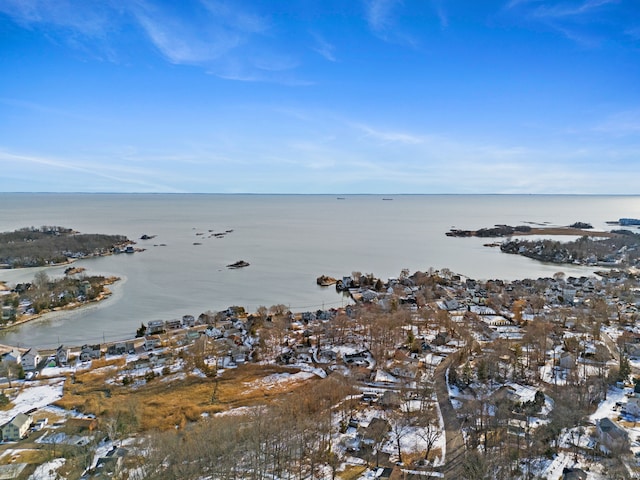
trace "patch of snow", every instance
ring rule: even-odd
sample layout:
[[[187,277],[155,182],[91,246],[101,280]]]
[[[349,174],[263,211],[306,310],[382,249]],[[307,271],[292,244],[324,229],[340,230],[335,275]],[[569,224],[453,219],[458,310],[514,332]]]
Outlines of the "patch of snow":
[[[65,458],[57,458],[38,466],[34,472],[29,478],[28,480],[55,480],[60,478],[56,471],[63,466],[65,462]]]
[[[63,387],[63,381],[59,381],[51,384],[40,385],[24,387],[15,399],[12,400],[13,406],[10,410],[0,411],[0,424],[6,423],[19,413],[23,413],[34,408],[41,408],[50,404],[56,401],[62,397]]]

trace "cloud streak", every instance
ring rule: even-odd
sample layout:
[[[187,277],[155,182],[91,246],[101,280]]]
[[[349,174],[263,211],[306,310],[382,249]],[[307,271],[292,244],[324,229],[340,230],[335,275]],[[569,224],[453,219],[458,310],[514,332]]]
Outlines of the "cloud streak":
[[[625,7],[620,0],[585,0],[575,1],[567,0],[544,2],[537,0],[512,0],[504,6],[503,12],[515,15],[514,19],[519,21],[523,18],[528,21],[541,24],[570,40],[586,48],[595,48],[600,46],[606,38],[618,38],[630,30],[623,25],[630,17],[625,14]],[[612,24],[602,19],[605,12],[618,14],[619,19]],[[593,28],[596,24],[599,28]]]
[[[297,85],[295,79],[281,77],[278,72],[295,70],[300,63],[292,53],[292,45],[282,46],[274,38],[273,25],[268,18],[246,9],[237,2],[214,0],[187,0],[175,3],[138,0],[125,2],[88,0],[7,0],[0,3],[0,13],[6,14],[18,24],[26,28],[44,30],[46,35],[54,41],[62,40],[70,47],[87,55],[118,63],[118,57],[128,54],[121,42],[123,32],[132,25],[139,29],[148,43],[168,62],[175,65],[201,66],[205,71],[221,78],[248,81],[263,81]],[[332,45],[318,39],[317,51],[328,59],[332,58]]]
[[[111,166],[102,162],[89,164],[48,157],[12,153],[0,150],[0,166],[4,163],[8,171],[10,165],[18,163],[22,166],[26,164],[38,165],[39,169],[47,167],[53,171],[55,176],[69,172],[83,175],[87,185],[95,185],[101,179],[107,180],[112,185],[115,191],[129,190],[138,192],[140,188],[146,191],[159,191],[176,192],[180,191],[164,183],[153,182],[148,180],[152,175],[149,170],[133,169],[129,167]],[[11,191],[8,183],[2,190]]]
[[[316,33],[311,34],[314,38],[315,44],[311,49],[332,63],[337,61],[334,51],[335,51],[335,47],[327,41],[320,35]]]

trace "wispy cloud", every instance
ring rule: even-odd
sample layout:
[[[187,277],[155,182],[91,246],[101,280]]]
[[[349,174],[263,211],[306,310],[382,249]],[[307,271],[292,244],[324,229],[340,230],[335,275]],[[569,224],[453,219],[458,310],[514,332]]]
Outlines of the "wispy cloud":
[[[296,49],[278,44],[270,19],[237,2],[222,0],[186,0],[182,2],[161,2],[149,0],[134,0],[123,2],[112,0],[0,0],[0,14],[6,14],[24,28],[40,29],[54,42],[62,41],[75,50],[103,60],[117,62],[119,56],[126,56],[127,52],[122,44],[124,36],[118,35],[135,25],[144,38],[165,60],[173,64],[199,66],[208,72],[223,78],[247,81],[266,81],[294,85],[301,82],[281,76],[278,72],[295,70],[300,63],[293,53]],[[326,43],[318,45],[325,56],[331,56],[331,45]]]
[[[327,60],[333,62],[337,61],[334,53],[335,47],[331,44],[323,37],[317,33],[312,33],[315,43],[312,49]]]
[[[399,0],[367,0],[365,5],[366,9],[366,18],[370,28],[376,32],[383,32],[388,29],[393,25],[393,14],[395,7],[401,3]]]
[[[621,112],[611,115],[593,129],[595,131],[605,133],[616,136],[636,135],[640,134],[640,110],[633,110],[629,111]]]
[[[253,13],[241,10],[237,7],[235,2],[225,2],[214,0],[201,0],[202,3],[211,14],[222,21],[227,25],[239,31],[247,33],[262,33],[268,31],[270,27],[270,23],[267,18]]]
[[[447,28],[449,25],[449,20],[446,11],[444,7],[443,0],[432,0],[432,5],[438,18],[441,28]]]
[[[104,162],[71,161],[53,157],[22,154],[0,150],[0,166],[4,163],[7,167],[12,164],[19,163],[22,171],[25,164],[37,166],[42,175],[48,178],[54,178],[67,172],[81,175],[89,188],[99,182],[100,179],[108,181],[114,191],[138,191],[142,189],[146,191],[162,191],[173,192],[178,191],[169,185],[150,181],[153,176],[152,171],[144,169]],[[41,172],[47,168],[52,172]]]
[[[605,38],[618,37],[626,30],[624,24],[630,18],[624,14],[626,6],[619,0],[554,0],[550,1],[532,0],[511,0],[505,4],[503,12],[518,16],[513,18],[518,21],[524,20],[541,24],[570,40],[586,48],[596,48],[604,42]],[[592,28],[597,24],[599,28]]]
[[[120,29],[122,10],[113,8],[110,2],[62,0],[57,1],[39,0],[5,0],[0,2],[0,13],[8,16],[19,25],[28,29],[43,29],[52,41],[63,44],[81,53],[85,57],[114,63],[119,61],[119,55],[110,45],[112,35]]]
[[[55,1],[41,0],[3,0],[0,4],[0,12],[10,16],[18,23],[24,26],[29,27],[35,24],[41,24],[69,28],[78,33],[92,37],[105,35],[111,28],[113,17],[118,14],[110,7],[109,2],[98,2],[94,1],[80,2],[75,2],[71,0],[59,0]]]
[[[403,132],[393,131],[387,131],[381,130],[362,124],[353,124],[352,126],[361,131],[364,132],[365,136],[378,142],[407,144],[411,145],[420,144],[425,142],[425,137]]]
[[[247,37],[253,33],[255,29],[252,23],[234,20],[241,14],[232,15],[230,11],[210,2],[200,11],[196,5],[186,13],[173,11],[156,4],[139,2],[132,12],[152,43],[165,58],[172,63],[179,64],[206,64],[214,61],[247,41]],[[251,28],[245,31],[238,26],[243,27],[248,24]]]
[[[572,17],[596,13],[603,7],[613,4],[619,3],[619,0],[585,0],[587,1],[576,2],[563,2],[552,5],[538,5],[533,12],[534,15],[542,18],[546,17],[553,18]]]

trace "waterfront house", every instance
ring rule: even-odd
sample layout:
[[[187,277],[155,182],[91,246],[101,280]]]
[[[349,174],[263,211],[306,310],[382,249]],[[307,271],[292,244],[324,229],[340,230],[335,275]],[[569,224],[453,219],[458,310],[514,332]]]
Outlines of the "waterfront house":
[[[2,441],[17,441],[25,437],[33,421],[32,416],[23,413],[19,413],[8,422],[1,427],[2,437]]]
[[[165,322],[160,320],[155,320],[153,321],[149,321],[147,327],[146,333],[147,335],[151,335],[160,333],[164,333],[165,329]]]
[[[38,351],[34,348],[30,349],[22,355],[22,365],[24,370],[35,370],[39,364],[42,358]]]
[[[88,345],[86,344],[81,347],[80,360],[84,362],[89,361],[93,359],[99,359],[101,355],[101,349],[99,344],[93,345]]]
[[[2,355],[2,362],[5,363],[11,363],[20,364],[22,359],[22,355],[20,351],[16,348],[12,348],[10,351]]]
[[[55,358],[56,358],[56,362],[59,366],[66,365],[68,362],[70,358],[70,349],[67,347],[63,347],[65,346],[61,345],[57,348]]]
[[[3,322],[9,321],[10,320],[15,319],[16,314],[17,312],[16,310],[13,306],[7,305],[3,306],[2,307],[2,315],[1,317]]]
[[[182,324],[183,326],[188,328],[190,327],[194,327],[196,323],[196,318],[192,315],[184,315],[182,318]]]
[[[174,329],[178,329],[182,327],[182,321],[177,319],[173,319],[175,320],[167,320],[165,323],[166,329],[169,330]]]

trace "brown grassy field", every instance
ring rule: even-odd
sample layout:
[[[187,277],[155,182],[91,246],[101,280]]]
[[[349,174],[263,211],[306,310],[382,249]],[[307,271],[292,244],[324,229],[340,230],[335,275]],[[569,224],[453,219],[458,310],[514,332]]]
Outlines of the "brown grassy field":
[[[227,370],[218,378],[204,378],[193,376],[182,378],[174,377],[173,381],[163,381],[164,377],[158,377],[141,386],[133,387],[116,383],[107,383],[116,376],[116,371],[95,370],[76,374],[75,383],[70,377],[65,383],[63,397],[55,404],[66,409],[77,409],[87,414],[92,413],[102,419],[116,416],[120,413],[133,414],[139,419],[137,430],[145,431],[154,429],[165,430],[199,419],[203,413],[212,414],[238,407],[268,404],[282,394],[296,389],[314,379],[304,381],[282,382],[269,389],[256,388],[250,385],[268,375],[287,372],[292,373],[298,371],[283,367],[272,365],[259,365],[251,364]]]

